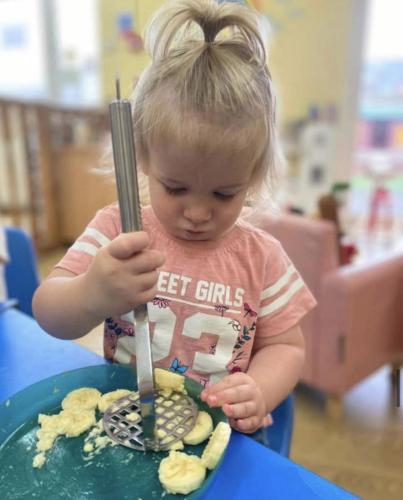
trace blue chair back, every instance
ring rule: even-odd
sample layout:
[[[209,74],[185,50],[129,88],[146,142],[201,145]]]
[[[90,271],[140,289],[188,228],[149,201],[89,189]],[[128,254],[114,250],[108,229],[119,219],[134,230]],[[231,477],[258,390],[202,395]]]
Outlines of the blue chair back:
[[[292,437],[294,422],[294,402],[293,395],[291,394],[272,412],[273,424],[266,428],[260,429],[251,436],[257,441],[283,456],[288,457],[290,452]]]
[[[267,435],[270,448],[276,451],[283,456],[288,457],[290,452],[294,422],[294,398],[291,393],[272,413],[273,421],[273,425],[267,428]]]
[[[39,283],[37,264],[37,260],[32,240],[28,234],[20,228],[12,227],[6,227],[5,232],[9,258],[9,262],[6,263],[5,270],[5,280],[9,299],[16,299],[20,310],[28,315],[33,316],[32,309],[32,300],[33,294]]]

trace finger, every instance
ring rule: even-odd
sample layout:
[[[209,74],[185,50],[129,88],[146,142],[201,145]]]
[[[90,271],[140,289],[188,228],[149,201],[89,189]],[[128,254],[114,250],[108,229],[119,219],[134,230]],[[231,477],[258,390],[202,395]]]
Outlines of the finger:
[[[249,380],[248,376],[245,373],[239,372],[232,374],[225,377],[220,381],[216,383],[203,390],[200,396],[203,401],[206,401],[208,396],[213,396],[220,392],[235,386],[239,385],[244,384],[246,380]]]
[[[238,419],[242,419],[250,417],[257,414],[257,406],[256,401],[250,400],[244,402],[233,404],[226,404],[222,407],[223,411],[228,417]]]
[[[126,259],[143,250],[146,249],[149,244],[149,237],[147,233],[143,231],[131,233],[123,233],[116,237],[108,246],[108,250],[111,256],[120,259]]]
[[[144,273],[143,273],[137,276],[136,279],[136,284],[139,291],[140,292],[144,292],[152,288],[157,284],[158,278],[158,272],[156,270]]]
[[[265,427],[267,427],[273,424],[273,419],[270,413],[269,415],[265,416],[263,420],[262,426]]]
[[[223,390],[215,394],[207,395],[206,401],[210,407],[217,406],[222,406],[227,403],[231,404],[251,400],[253,397],[253,389],[250,385],[244,384],[242,385],[237,385]]]
[[[152,301],[154,298],[158,293],[157,285],[147,290],[138,294],[136,298],[137,299],[137,303],[145,304]]]
[[[252,433],[257,431],[260,427],[259,422],[259,418],[255,417],[251,417],[247,419],[229,419],[229,425],[234,429],[240,432],[245,433]]]
[[[237,421],[238,420],[229,418],[228,421],[229,424],[232,428],[237,429]]]
[[[138,253],[133,256],[129,259],[127,259],[127,271],[135,275],[139,275],[143,273],[147,273],[155,270],[162,266],[165,261],[165,256],[161,252],[154,250],[145,250]]]
[[[262,422],[261,418],[255,415],[245,419],[239,419],[236,421],[236,425],[239,430],[244,433],[253,433],[261,427],[261,422]]]

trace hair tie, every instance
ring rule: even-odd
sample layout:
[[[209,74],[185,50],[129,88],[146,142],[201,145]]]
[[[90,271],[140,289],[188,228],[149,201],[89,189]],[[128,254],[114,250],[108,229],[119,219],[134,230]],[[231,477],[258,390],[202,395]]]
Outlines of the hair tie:
[[[215,39],[217,32],[216,30],[207,29],[204,27],[202,27],[204,35],[205,43],[211,45],[215,40]]]

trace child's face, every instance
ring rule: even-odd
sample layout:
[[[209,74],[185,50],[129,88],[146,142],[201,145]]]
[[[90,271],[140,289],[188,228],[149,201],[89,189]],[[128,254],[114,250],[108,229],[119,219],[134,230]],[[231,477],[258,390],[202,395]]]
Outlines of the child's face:
[[[150,149],[149,164],[142,169],[149,178],[150,200],[156,216],[170,234],[180,239],[194,241],[217,240],[227,233],[233,226],[243,207],[247,191],[251,183],[253,167],[246,154],[239,154],[230,158],[226,155],[218,153],[202,156],[194,151],[179,148],[174,144],[160,141]]]

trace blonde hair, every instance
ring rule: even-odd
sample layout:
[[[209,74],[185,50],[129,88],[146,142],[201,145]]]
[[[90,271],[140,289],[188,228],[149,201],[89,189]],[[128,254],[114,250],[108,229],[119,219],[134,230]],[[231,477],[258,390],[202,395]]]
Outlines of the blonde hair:
[[[218,4],[213,0],[175,0],[167,3],[155,13],[148,26],[145,39],[146,47],[153,60],[141,76],[132,94],[134,130],[137,156],[140,162],[147,163],[152,142],[162,137],[194,148],[206,155],[218,150],[235,155],[242,152],[248,152],[254,165],[253,180],[249,193],[255,198],[266,186],[266,192],[271,193],[275,176],[275,167],[279,154],[275,123],[275,101],[270,74],[266,62],[266,50],[258,28],[257,12],[239,4],[229,3]]]

